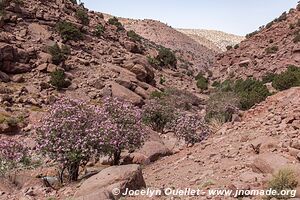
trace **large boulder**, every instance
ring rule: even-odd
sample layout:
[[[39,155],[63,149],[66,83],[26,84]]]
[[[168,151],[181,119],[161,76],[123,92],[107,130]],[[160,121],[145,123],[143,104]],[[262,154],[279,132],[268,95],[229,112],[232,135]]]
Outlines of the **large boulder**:
[[[142,173],[142,171],[139,165],[125,165],[121,166],[115,166],[107,168],[103,170],[99,173],[95,175],[84,181],[76,192],[74,196],[75,200],[90,200],[111,199],[115,200],[116,199],[120,199],[121,194],[116,195],[115,190],[119,190],[122,194],[126,189],[132,190],[136,190],[147,187],[146,186]]]
[[[153,70],[146,57],[142,55],[136,55],[132,57],[124,63],[124,67],[135,74],[137,79],[144,82],[148,83],[152,83],[154,80],[155,75]]]
[[[113,82],[111,86],[112,92],[112,96],[115,97],[126,100],[130,102],[135,105],[139,105],[138,106],[143,104],[143,100],[142,97],[141,97],[132,91],[121,85],[117,83]]]
[[[250,167],[252,168],[254,172],[264,173],[269,174],[273,173],[287,166],[289,162],[289,160],[277,154],[271,153],[265,153],[256,157]]]

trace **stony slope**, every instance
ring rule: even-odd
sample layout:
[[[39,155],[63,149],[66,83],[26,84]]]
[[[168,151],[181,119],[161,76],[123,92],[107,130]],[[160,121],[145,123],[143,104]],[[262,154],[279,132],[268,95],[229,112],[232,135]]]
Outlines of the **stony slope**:
[[[203,45],[220,53],[226,51],[226,47],[229,46],[235,46],[235,45],[240,43],[241,41],[245,39],[245,37],[227,33],[220,31],[213,30],[197,29],[176,29],[179,31],[187,35],[192,38],[196,41]]]
[[[206,141],[189,149],[185,149],[177,154],[163,159],[145,168],[144,172],[146,181],[148,185],[154,188],[158,188],[165,187],[202,189],[206,192],[208,189],[225,188],[234,190],[239,189],[263,189],[267,187],[266,184],[272,176],[272,173],[276,172],[280,169],[289,168],[297,172],[296,177],[300,181],[300,145],[300,126],[300,88],[293,88],[291,89],[274,95],[252,109],[246,112],[240,122],[236,122],[225,124],[217,133],[213,135]],[[236,199],[232,197],[212,197],[207,194],[199,197],[191,197],[191,199]],[[261,145],[259,153],[255,153],[252,145],[256,146]],[[250,199],[262,199],[262,197],[258,196]],[[153,199],[164,199],[164,197],[157,197]],[[128,198],[131,199],[148,199],[146,198]],[[300,197],[299,188],[297,198]]]
[[[254,32],[252,36],[240,43],[239,48],[230,50],[217,56],[217,60],[213,66],[213,79],[222,79],[238,77],[243,78],[251,76],[258,78],[260,78],[268,72],[278,73],[283,71],[290,65],[294,65],[299,66],[299,46],[297,36],[300,28],[298,21],[300,13],[299,9],[291,9],[289,13],[283,15],[271,24],[266,25],[265,27],[261,27],[260,31]]]
[[[198,70],[200,70],[204,68],[208,68],[214,60],[214,56],[216,55],[216,52],[197,42],[191,38],[184,34],[179,32],[173,28],[165,24],[155,20],[140,20],[124,19],[120,19],[125,25],[126,30],[133,30],[140,35],[149,40],[155,43],[172,49],[178,52],[178,55],[184,59],[189,61],[195,65]]]

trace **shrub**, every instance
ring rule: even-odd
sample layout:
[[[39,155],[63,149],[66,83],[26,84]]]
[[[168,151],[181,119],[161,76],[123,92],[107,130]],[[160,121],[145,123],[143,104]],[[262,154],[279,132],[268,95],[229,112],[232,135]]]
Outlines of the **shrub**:
[[[274,78],[275,80],[276,74],[268,72],[269,73],[267,73],[262,77],[262,81],[264,84],[267,83],[273,82]]]
[[[204,120],[199,117],[195,115],[183,115],[179,117],[171,124],[172,129],[174,132],[176,137],[185,141],[187,145],[193,145],[200,142],[206,138],[209,134],[209,128],[206,126]]]
[[[117,31],[121,31],[125,29],[124,28],[121,22],[119,22],[119,20],[115,17],[111,18],[108,20],[108,22],[109,24],[117,27]]]
[[[147,125],[148,125],[155,131],[159,132],[163,134],[164,130],[168,123],[172,122],[175,118],[176,114],[175,113],[175,109],[172,107],[163,103],[158,101],[159,100],[152,99],[147,102],[143,107],[143,122]]]
[[[300,42],[300,33],[298,33],[300,32],[296,33],[293,39],[293,42],[296,43]]]
[[[236,81],[234,87],[234,91],[239,97],[241,102],[240,103],[240,108],[244,110],[250,109],[252,106],[265,100],[267,96],[271,95],[270,94],[267,87],[260,81],[253,79],[249,78],[245,80],[240,79]]]
[[[77,0],[70,0],[71,3],[76,4],[77,4]]]
[[[99,37],[103,35],[105,31],[105,27],[101,24],[100,24],[96,26],[95,33],[96,36]]]
[[[176,67],[177,63],[177,59],[175,55],[170,49],[163,47],[162,46],[159,50],[159,54],[156,59],[160,62],[160,66],[169,66],[167,65],[174,67]]]
[[[79,20],[80,20],[83,25],[88,25],[89,23],[89,17],[85,9],[81,8],[80,8],[76,10],[75,17]]]
[[[287,12],[286,12],[282,13],[282,14],[278,19],[279,23],[281,21],[285,21],[287,18]]]
[[[280,195],[281,193],[284,190],[293,190],[298,186],[298,182],[296,178],[296,175],[292,170],[288,169],[280,169],[278,173],[274,175],[272,179],[270,180],[268,184],[268,188],[271,188],[276,191],[279,195],[273,196],[268,196],[268,199],[274,198],[279,199],[289,199],[292,197],[296,197],[294,196],[290,196],[293,194],[285,195]]]
[[[160,84],[164,85],[163,84],[167,81],[166,80],[162,75],[160,78]]]
[[[258,34],[259,31],[254,31],[254,32],[247,34],[246,37],[248,39],[252,37],[257,34]]]
[[[151,99],[152,98],[158,98],[159,99],[165,96],[166,94],[163,92],[161,92],[156,90],[154,91],[150,94]]]
[[[159,59],[158,61],[157,59],[150,56],[148,56],[147,59],[149,64],[153,66],[155,68],[159,67],[160,65]]]
[[[220,81],[214,81],[212,84],[213,87],[218,87],[216,88],[220,87],[221,84]]]
[[[127,32],[127,36],[132,40],[135,41],[139,41],[137,42],[141,41],[141,36],[136,33],[132,30],[131,30]]]
[[[266,53],[268,54],[272,54],[276,53],[279,49],[278,46],[271,46],[273,47],[269,47],[265,49]]]
[[[126,149],[132,152],[143,145],[146,135],[142,123],[142,118],[141,111],[133,106],[132,104],[119,100],[115,98],[108,98],[104,100],[104,104],[103,106],[105,111],[109,117],[107,128],[108,133],[104,137],[104,142],[108,154],[113,155],[114,159],[114,165],[118,165],[119,163],[122,150]]]
[[[185,90],[181,90],[173,88],[167,88],[164,93],[164,96],[162,96],[161,100],[163,103],[168,105],[174,108],[185,111],[188,110],[190,110],[193,106],[198,107],[201,103],[202,102],[198,97],[191,93]]]
[[[197,87],[202,90],[207,90],[208,88],[208,79],[203,76],[203,75],[199,73],[196,77],[197,83]]]
[[[0,175],[4,175],[11,170],[15,169],[21,166],[23,161],[26,157],[28,153],[28,149],[25,147],[20,143],[11,139],[7,139],[1,138],[0,141]]]
[[[38,138],[37,137],[38,148],[43,153],[61,164],[61,181],[63,181],[63,173],[67,169],[69,181],[77,181],[79,174],[79,166],[85,166],[92,156],[102,154],[104,145],[103,136],[106,129],[102,123],[105,119],[105,113],[101,110],[93,106],[88,105],[82,101],[67,99],[62,99],[57,101],[54,105],[50,107],[50,113],[41,120],[40,124],[37,128]]]
[[[48,51],[52,56],[52,63],[58,65],[66,60],[68,55],[70,54],[70,48],[67,46],[63,45],[62,48],[59,47],[57,43],[52,46],[50,46],[48,47]]]
[[[267,29],[271,28],[273,26],[274,22],[275,21],[272,21],[268,23],[265,27]]]
[[[218,122],[223,123],[228,122],[232,120],[232,114],[237,113],[239,106],[240,108],[240,100],[238,96],[233,92],[226,92],[218,91],[210,96],[207,102],[206,112],[206,116],[205,117],[206,121],[210,122],[213,120],[217,120]]]
[[[233,46],[230,45],[226,46],[227,51],[228,50],[231,50],[233,48],[231,47]]]
[[[71,83],[64,78],[66,78],[65,76],[65,72],[63,71],[64,70],[58,69],[54,71],[49,75],[51,76],[50,80],[50,84],[58,89],[60,89],[69,87]]]
[[[69,22],[63,21],[61,21],[57,23],[56,28],[58,32],[59,32],[61,36],[65,41],[72,40],[79,40],[83,38],[83,35],[79,29],[73,24]]]
[[[234,49],[238,49],[239,48],[239,44],[236,44],[234,47]]]
[[[300,68],[298,68],[294,66],[289,66],[287,70],[287,71],[275,76],[273,81],[272,84],[273,87],[278,90],[284,90],[288,89],[292,87],[300,86]]]

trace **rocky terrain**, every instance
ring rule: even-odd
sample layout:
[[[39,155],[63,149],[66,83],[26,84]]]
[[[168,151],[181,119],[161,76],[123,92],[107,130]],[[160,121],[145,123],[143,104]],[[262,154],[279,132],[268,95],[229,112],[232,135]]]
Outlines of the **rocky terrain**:
[[[245,37],[226,33],[221,31],[210,30],[200,29],[176,29],[179,31],[187,35],[204,46],[205,46],[218,52],[219,53],[226,51],[228,46],[232,46],[232,47],[239,43],[245,39]]]
[[[299,25],[298,21],[300,12],[296,9],[292,9],[287,13],[285,13],[277,19],[249,35],[248,39],[243,41],[237,46],[224,53],[218,55],[216,63],[213,66],[214,75],[213,76],[214,79],[221,79],[223,80],[229,77],[242,78],[253,76],[253,77],[260,78],[268,72],[279,73],[285,70],[290,65],[299,65],[299,45],[298,41]]]
[[[176,51],[179,56],[195,65],[196,69],[210,68],[209,67],[214,60],[216,53],[215,49],[210,48],[202,44],[195,42],[195,40],[184,34],[179,32],[175,29],[165,24],[155,20],[142,20],[120,19],[125,25],[126,30],[133,30],[140,35],[145,38],[157,44],[162,45],[175,51]]]
[[[293,185],[298,191],[296,198],[300,198],[300,188],[296,181],[300,182],[300,87],[295,87],[279,92],[273,89],[268,97],[247,110],[241,111],[238,107],[224,106],[226,116],[228,111],[233,115],[224,123],[213,124],[203,120],[207,113],[210,97],[218,89],[211,87],[202,88],[201,85],[217,80],[224,80],[230,78],[262,77],[266,72],[281,72],[290,64],[299,65],[298,55],[299,9],[294,9],[271,24],[252,34],[239,44],[226,51],[215,56],[217,52],[224,51],[224,46],[237,44],[242,38],[220,33],[205,35],[210,32],[200,31],[208,41],[201,45],[195,36],[192,38],[162,23],[152,20],[136,20],[120,19],[124,26],[114,17],[90,10],[69,0],[53,0],[49,1],[31,0],[25,1],[9,0],[4,4],[0,3],[0,103],[0,200],[61,200],[136,199],[141,200],[150,198],[143,196],[120,196],[125,190],[154,189],[162,191],[166,188],[190,188],[203,190],[200,196],[176,196],[156,195],[150,199],[237,199],[231,196],[211,196],[206,192],[210,189],[228,189],[232,190],[267,189],[270,181],[275,174],[286,168],[293,170]],[[165,119],[172,115],[181,115],[185,117],[172,123],[165,129],[156,129],[150,124],[143,124],[147,137],[139,149],[130,148],[120,151],[120,163],[114,164],[110,156],[93,157],[77,169],[80,173],[77,181],[61,182],[66,174],[60,174],[61,164],[38,151],[38,128],[45,116],[58,110],[48,110],[61,97],[76,99],[100,107],[105,107],[104,98],[112,97],[129,102],[132,107],[123,107],[129,112],[128,108],[142,110],[149,105],[161,104],[160,110],[153,112],[157,118],[164,112],[168,114]],[[32,158],[27,167],[12,169],[6,174],[2,175],[4,163],[1,156],[7,152],[6,141],[17,141],[29,148]],[[262,196],[238,196],[244,199],[262,199]],[[61,142],[70,138],[54,138],[50,135],[53,142]],[[179,137],[185,129],[192,138]],[[173,50],[177,58],[175,63],[172,52],[161,47],[162,45]],[[183,122],[187,123],[181,130],[173,129]],[[184,121],[192,116],[202,117],[196,120]],[[227,98],[218,102],[226,105]],[[65,120],[77,121],[69,116]],[[55,127],[66,122],[62,120]],[[194,35],[193,31],[184,32]],[[207,72],[199,75],[198,71]],[[168,110],[173,105],[175,110]],[[95,118],[104,117],[107,113]],[[85,116],[92,120],[92,116]]]

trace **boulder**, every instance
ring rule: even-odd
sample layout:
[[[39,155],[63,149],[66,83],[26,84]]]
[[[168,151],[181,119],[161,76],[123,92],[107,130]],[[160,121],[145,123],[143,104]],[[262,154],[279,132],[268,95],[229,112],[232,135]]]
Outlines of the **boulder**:
[[[144,155],[148,158],[150,162],[154,162],[158,160],[158,159],[162,157],[171,155],[172,153],[165,145],[158,141],[147,141],[143,146],[138,152],[139,153]]]
[[[142,97],[141,97],[132,91],[123,86],[119,84],[114,82],[113,84],[112,82],[112,88],[111,86],[112,92],[112,96],[115,97],[126,100],[130,102],[135,105],[141,105],[143,104],[143,100]]]
[[[250,166],[254,172],[267,173],[272,173],[280,169],[285,167],[288,163],[289,160],[279,155],[272,153],[265,153],[258,156],[254,159],[252,164]]]
[[[114,199],[120,199],[121,195],[119,194],[116,195],[113,191],[114,189],[119,190],[121,194],[127,189],[133,190],[137,190],[146,187],[146,185],[142,173],[142,171],[139,165],[124,165],[122,166],[113,166],[105,169],[93,176],[84,181],[77,191],[75,192],[74,199],[77,200],[85,200]]]

